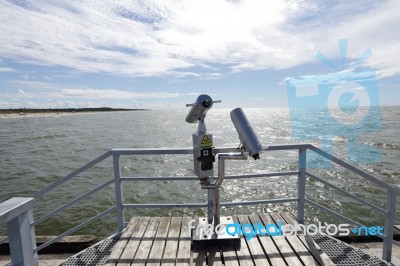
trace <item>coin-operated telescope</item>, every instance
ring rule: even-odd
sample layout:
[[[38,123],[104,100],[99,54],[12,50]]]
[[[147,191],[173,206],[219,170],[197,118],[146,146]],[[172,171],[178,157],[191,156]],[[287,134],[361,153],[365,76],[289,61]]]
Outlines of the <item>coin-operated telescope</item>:
[[[197,98],[196,103],[190,104],[186,104],[187,107],[192,107],[186,117],[186,122],[190,123],[194,123],[198,122],[198,131],[192,135],[193,141],[194,169],[195,174],[199,177],[201,185],[207,185],[207,181],[210,177],[212,179],[214,173],[213,168],[213,164],[215,161],[215,156],[213,153],[213,141],[212,134],[207,134],[204,120],[208,111],[213,105],[213,103],[218,103],[222,101],[218,100],[214,102],[210,96],[203,94]]]
[[[221,101],[213,101],[211,97],[203,94],[198,97],[195,103],[185,105],[188,107],[192,107],[185,120],[189,123],[193,123],[198,122],[198,131],[192,135],[193,140],[194,172],[199,178],[202,189],[208,189],[208,211],[207,218],[197,218],[195,226],[201,228],[210,228],[210,224],[215,230],[212,234],[205,233],[200,230],[194,230],[192,233],[192,245],[223,245],[240,246],[240,239],[238,235],[233,236],[223,232],[216,232],[215,229],[219,225],[227,225],[233,223],[232,217],[220,217],[220,202],[219,189],[225,177],[225,160],[247,160],[249,155],[256,160],[260,158],[260,153],[264,150],[249,122],[241,108],[237,108],[231,111],[230,115],[233,123],[238,133],[241,144],[238,149],[238,152],[215,154],[214,150],[212,134],[206,132],[205,120],[206,114],[213,104]],[[216,180],[213,179],[214,171],[214,164],[216,155],[218,158],[218,176]]]

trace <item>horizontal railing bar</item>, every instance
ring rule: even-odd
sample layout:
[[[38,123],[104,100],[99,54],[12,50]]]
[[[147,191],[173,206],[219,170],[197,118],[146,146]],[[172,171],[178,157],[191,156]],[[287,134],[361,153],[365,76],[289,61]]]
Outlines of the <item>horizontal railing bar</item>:
[[[42,217],[34,221],[33,225],[36,225],[64,210],[68,208],[81,200],[89,196],[115,182],[113,181],[115,180],[110,180],[96,187],[90,191],[78,197],[66,204],[54,210]]]
[[[338,191],[339,191],[349,197],[376,210],[383,214],[386,214],[386,210],[385,210],[358,197],[336,186],[308,172],[306,172],[306,175],[311,177],[324,184]]]
[[[336,217],[337,218],[344,220],[352,224],[359,226],[363,226],[363,225],[344,216],[323,206],[313,201],[306,198],[305,201],[307,203],[317,208],[318,209],[322,210]]]
[[[146,149],[140,148],[133,148],[129,149],[125,148],[116,148],[111,150],[111,154],[122,155],[150,155],[173,154],[193,154],[193,148],[147,148]],[[277,145],[270,145],[262,148],[265,151],[288,150],[309,149],[313,147],[312,145],[308,144],[279,144]],[[235,147],[217,147],[213,149],[214,153],[222,153],[237,152],[239,148]]]
[[[158,203],[160,204],[154,203],[156,204],[123,204],[124,209],[125,208],[176,208],[174,207],[181,208],[194,208],[207,207],[207,203],[169,203],[171,204],[163,203]],[[232,202],[224,202],[219,205],[224,206],[228,206],[249,205],[265,204],[274,203],[284,203],[295,202],[299,200],[296,198],[287,198],[285,199],[280,199],[258,200],[254,201]]]
[[[291,171],[287,172],[276,172],[260,174],[254,174],[236,175],[229,175],[225,176],[225,179],[232,179],[249,178],[253,178],[266,177],[283,176],[298,175],[299,172],[297,171]]]
[[[99,163],[107,158],[111,156],[111,152],[109,151],[93,160],[76,170],[62,178],[58,180],[50,185],[35,193],[34,196],[35,198],[41,196],[46,193],[58,186],[64,183],[74,177],[78,175],[88,169]]]
[[[398,246],[400,246],[400,242],[395,240],[394,240],[391,242]]]
[[[279,203],[283,203],[296,202],[299,200],[296,198],[286,198],[284,199],[278,199],[260,200],[251,201],[235,202],[225,202],[221,203],[221,206],[230,206],[247,205],[253,205],[262,204]]]
[[[400,189],[397,188],[365,172],[345,162],[330,154],[329,154],[314,146],[310,145],[311,147],[309,149],[324,157],[349,170],[380,186],[389,190],[398,195],[400,195]]]
[[[151,204],[147,204],[143,203],[144,204],[123,204],[123,207],[126,208],[176,208],[192,208],[207,207],[207,203],[173,203],[169,204],[167,203]]]
[[[156,181],[171,180],[188,181],[192,180],[196,180],[200,179],[196,176],[167,176],[165,177],[121,177],[121,180],[128,181]],[[297,175],[299,171],[294,171],[290,172],[274,173],[256,174],[238,175],[234,175],[226,176],[225,179],[230,179],[251,178],[267,177],[280,176],[284,176]]]
[[[300,143],[298,144],[281,144],[271,145],[264,147],[264,151],[270,151],[287,150],[293,150],[306,149],[310,149],[314,146],[313,145],[304,143]]]
[[[7,242],[9,238],[8,237],[7,235],[5,238],[4,236],[4,238],[0,240],[0,245],[6,242],[6,240]]]
[[[108,214],[116,209],[116,206],[114,206],[110,208],[82,223],[72,228],[56,237],[50,240],[36,248],[35,248],[34,252],[37,252],[43,249],[57,241],[66,236],[97,220]]]
[[[125,149],[121,149],[115,148],[117,149],[112,149],[111,152],[114,155],[153,155],[174,154],[193,154],[193,149],[187,148],[173,148],[175,149],[167,148],[145,148],[147,149],[139,148]]]
[[[198,180],[200,179],[196,176],[173,176],[163,177],[159,176],[161,177],[121,177],[120,179],[123,181],[163,181],[167,180],[182,181],[187,181]]]
[[[193,148],[145,148],[147,149],[140,148],[124,149],[120,149],[116,148],[118,149],[113,149],[112,148],[111,153],[117,155],[155,155],[176,154],[193,154]],[[222,153],[237,152],[238,150],[237,148],[231,147],[217,147],[213,149],[214,153]]]

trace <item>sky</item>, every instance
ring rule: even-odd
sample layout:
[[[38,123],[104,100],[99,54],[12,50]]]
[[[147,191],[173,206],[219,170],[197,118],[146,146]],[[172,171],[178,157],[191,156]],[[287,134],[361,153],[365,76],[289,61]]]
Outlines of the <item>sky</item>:
[[[77,0],[65,1],[43,0],[0,0],[0,108],[62,108],[99,107],[169,109],[185,108],[185,104],[194,102],[199,94],[209,94],[214,100],[222,100],[218,107],[288,107],[287,82],[291,80],[309,80],[320,81],[322,77],[364,70],[373,71],[376,78],[380,105],[400,105],[400,15],[400,0],[374,1],[341,1],[231,0],[118,1]],[[347,40],[341,48],[339,43]]]

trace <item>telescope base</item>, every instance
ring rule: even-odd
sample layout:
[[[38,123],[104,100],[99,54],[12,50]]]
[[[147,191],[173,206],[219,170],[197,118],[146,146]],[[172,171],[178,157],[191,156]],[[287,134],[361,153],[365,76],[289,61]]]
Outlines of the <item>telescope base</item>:
[[[192,248],[195,249],[199,248],[216,247],[229,247],[233,248],[240,249],[240,244],[241,242],[239,234],[232,235],[228,234],[224,228],[228,225],[232,225],[234,222],[231,216],[225,217],[220,217],[220,224],[221,232],[217,235],[214,231],[214,226],[209,224],[206,217],[195,218],[197,219],[194,225],[196,229],[192,229],[191,235],[192,237]]]

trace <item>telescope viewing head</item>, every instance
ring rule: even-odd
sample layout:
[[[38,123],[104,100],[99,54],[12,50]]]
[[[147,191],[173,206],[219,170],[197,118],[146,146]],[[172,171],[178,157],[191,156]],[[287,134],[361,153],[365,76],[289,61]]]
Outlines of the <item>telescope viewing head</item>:
[[[191,123],[195,123],[206,116],[207,111],[213,106],[213,103],[217,103],[221,102],[220,100],[214,101],[212,99],[209,95],[203,94],[199,95],[195,103],[190,104],[186,104],[186,107],[192,107],[187,115],[185,119],[186,122]]]

